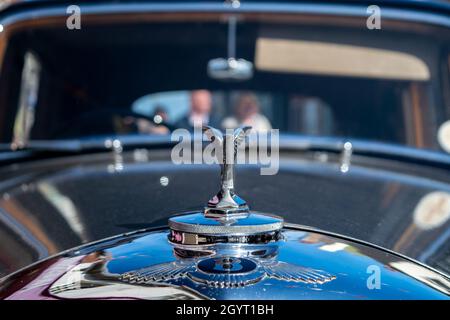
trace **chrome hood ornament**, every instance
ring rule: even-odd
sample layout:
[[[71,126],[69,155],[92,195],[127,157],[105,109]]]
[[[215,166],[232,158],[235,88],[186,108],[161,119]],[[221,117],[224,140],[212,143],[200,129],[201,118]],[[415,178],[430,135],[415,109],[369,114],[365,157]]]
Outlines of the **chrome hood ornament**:
[[[222,152],[215,155],[221,166],[221,189],[218,194],[209,201],[205,213],[209,215],[217,215],[218,217],[229,214],[245,213],[249,212],[249,208],[245,200],[239,197],[234,191],[234,165],[236,162],[237,151],[239,146],[251,130],[251,126],[245,126],[234,130],[233,134],[227,134],[223,135],[220,131],[211,127],[205,126],[203,128],[203,132],[210,141],[217,143],[219,148]]]
[[[204,133],[211,142],[216,144],[217,150],[216,156],[221,166],[221,190],[208,203],[203,212],[179,216],[169,219],[169,225],[171,232],[169,239],[172,243],[196,245],[201,244],[228,243],[257,243],[275,241],[280,237],[283,224],[283,219],[277,216],[256,213],[250,212],[249,207],[246,202],[234,192],[234,165],[238,148],[252,127],[242,127],[237,129],[231,134],[222,134],[219,130],[209,127],[204,127]]]

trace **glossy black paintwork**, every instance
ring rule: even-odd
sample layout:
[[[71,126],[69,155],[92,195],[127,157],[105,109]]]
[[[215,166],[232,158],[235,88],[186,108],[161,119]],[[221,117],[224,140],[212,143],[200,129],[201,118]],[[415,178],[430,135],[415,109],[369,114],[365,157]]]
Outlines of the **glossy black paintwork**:
[[[0,201],[1,275],[9,273],[47,256],[78,245],[140,228],[165,225],[171,215],[195,209],[201,209],[209,197],[217,190],[219,169],[213,166],[201,165],[175,166],[170,160],[170,149],[149,151],[136,150],[123,153],[123,163],[118,163],[110,152],[12,164],[0,169],[0,188],[2,196]],[[401,253],[447,272],[448,246],[450,222],[446,221],[438,227],[426,230],[415,227],[413,219],[414,209],[422,197],[433,191],[450,192],[449,170],[398,162],[355,156],[349,172],[345,174],[339,171],[338,157],[334,154],[286,152],[281,154],[280,171],[275,176],[260,176],[258,167],[246,166],[237,168],[237,190],[242,197],[250,200],[252,210],[268,212],[283,216],[287,222],[310,226],[364,240]]]

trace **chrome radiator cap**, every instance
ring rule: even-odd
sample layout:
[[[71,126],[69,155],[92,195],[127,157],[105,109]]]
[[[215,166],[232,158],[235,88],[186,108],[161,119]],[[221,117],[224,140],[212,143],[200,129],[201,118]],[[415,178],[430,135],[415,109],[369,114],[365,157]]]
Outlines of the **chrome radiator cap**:
[[[173,244],[198,245],[220,243],[244,243],[251,244],[266,243],[279,240],[281,236],[281,230],[283,226],[283,219],[276,216],[250,212],[242,216],[236,217],[216,218],[208,217],[203,213],[194,213],[169,219],[170,234],[169,239]]]

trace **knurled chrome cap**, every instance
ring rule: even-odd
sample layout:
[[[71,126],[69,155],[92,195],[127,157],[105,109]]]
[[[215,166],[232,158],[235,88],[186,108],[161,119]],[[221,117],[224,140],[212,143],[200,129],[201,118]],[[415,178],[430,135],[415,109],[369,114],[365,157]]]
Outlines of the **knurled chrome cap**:
[[[251,212],[244,215],[217,217],[210,217],[201,212],[169,218],[169,226],[171,231],[169,239],[172,243],[185,244],[195,244],[234,243],[265,243],[278,240],[280,236],[280,231],[283,227],[284,222],[282,218],[277,216]]]

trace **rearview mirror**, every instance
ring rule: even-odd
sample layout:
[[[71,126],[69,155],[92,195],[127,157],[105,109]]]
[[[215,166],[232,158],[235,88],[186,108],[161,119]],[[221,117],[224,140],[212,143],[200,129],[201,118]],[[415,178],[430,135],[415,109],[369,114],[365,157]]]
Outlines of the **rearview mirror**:
[[[253,63],[250,62],[244,59],[236,59],[236,40],[237,18],[236,16],[230,16],[228,19],[228,39],[227,44],[228,58],[217,58],[209,60],[207,67],[208,76],[217,80],[247,80],[253,77]]]
[[[217,58],[209,61],[208,64],[207,69],[209,77],[218,80],[247,80],[253,77],[253,64],[245,59],[226,58]]]

